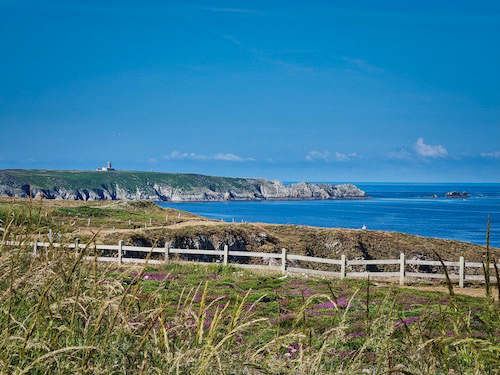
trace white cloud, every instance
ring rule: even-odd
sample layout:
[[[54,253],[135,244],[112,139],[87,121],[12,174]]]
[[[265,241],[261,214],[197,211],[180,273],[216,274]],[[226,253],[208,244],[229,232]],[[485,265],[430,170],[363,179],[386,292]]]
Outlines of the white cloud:
[[[326,151],[319,151],[313,150],[308,153],[305,158],[309,161],[319,160],[328,161],[330,158],[330,152]]]
[[[190,152],[186,152],[172,151],[171,153],[164,156],[163,158],[167,160],[210,160],[233,161],[252,161],[256,159],[250,158],[245,158],[232,153],[218,153],[214,155],[209,155],[201,154]]]
[[[360,156],[355,152],[351,153],[347,153],[335,152],[335,157],[337,161],[347,161]]]
[[[190,153],[175,151],[173,151],[169,154],[164,156],[164,159],[171,160],[181,160],[185,159],[194,160],[206,160],[207,156],[200,154],[194,153]]]
[[[347,161],[360,156],[356,152],[350,153],[346,153],[336,152],[332,155],[329,151],[321,151],[313,150],[308,153],[305,158],[306,160],[311,161],[319,160],[326,161],[333,161],[331,160],[340,161]]]
[[[256,159],[251,158],[244,158],[234,154],[230,153],[219,153],[213,156],[214,161],[215,160],[235,161],[252,161]]]
[[[500,151],[495,151],[491,152],[484,152],[479,155],[484,158],[489,158],[500,159]]]
[[[417,139],[414,148],[417,154],[423,157],[438,158],[447,157],[448,153],[447,149],[441,145],[431,145],[425,144],[424,139],[421,137]]]
[[[231,35],[225,34],[226,35],[222,35],[222,39],[223,38],[229,41],[235,45],[239,46],[241,45],[241,41]]]

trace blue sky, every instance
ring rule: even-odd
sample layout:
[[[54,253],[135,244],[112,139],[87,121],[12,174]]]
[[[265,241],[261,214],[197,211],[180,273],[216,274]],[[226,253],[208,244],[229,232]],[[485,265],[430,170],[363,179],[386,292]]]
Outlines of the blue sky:
[[[142,1],[61,1],[0,0],[0,168],[94,169],[110,159],[118,169],[191,172],[219,175],[263,177],[284,180],[341,181],[500,182],[500,3],[496,1],[356,1]]]

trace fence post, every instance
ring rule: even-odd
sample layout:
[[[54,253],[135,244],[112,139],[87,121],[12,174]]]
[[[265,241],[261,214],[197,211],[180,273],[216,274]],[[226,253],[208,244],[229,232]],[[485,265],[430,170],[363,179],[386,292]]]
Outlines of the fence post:
[[[405,285],[405,255],[404,253],[400,253],[400,270],[399,283],[401,286]]]
[[[228,263],[228,245],[226,245],[228,244],[224,245],[224,250],[223,261],[223,265],[227,265]]]
[[[165,241],[164,250],[164,261],[167,262],[169,261],[170,245],[171,244],[167,241]]]
[[[52,229],[49,229],[49,233],[48,238],[49,236],[49,242],[51,242],[52,244],[53,238]]]
[[[459,261],[459,286],[460,288],[464,288],[465,274],[465,261],[463,256],[460,256]]]
[[[284,273],[286,273],[287,265],[287,249],[283,248],[282,251],[282,256],[281,271]]]
[[[340,278],[343,279],[346,277],[346,268],[347,264],[346,257],[343,253],[341,256],[341,263]]]
[[[37,254],[37,241],[36,238],[33,244],[33,256],[36,256]]]
[[[77,255],[79,251],[79,242],[80,242],[79,238],[76,238],[75,241],[75,254]]]
[[[118,244],[118,253],[119,263],[121,264],[123,263],[122,259],[123,255],[123,240],[120,240]]]

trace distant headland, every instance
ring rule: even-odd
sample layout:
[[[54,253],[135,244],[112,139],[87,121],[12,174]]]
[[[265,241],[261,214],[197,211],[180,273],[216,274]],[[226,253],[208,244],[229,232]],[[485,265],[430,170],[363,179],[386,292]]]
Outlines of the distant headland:
[[[67,170],[26,170],[20,169],[0,170],[0,196],[21,197],[30,197],[44,199],[89,200],[143,200],[166,201],[217,201],[240,200],[320,200],[343,199],[366,199],[366,193],[353,184],[331,185],[302,182],[285,186],[282,182],[256,178],[218,177],[194,174],[169,173],[115,170],[109,161],[107,166],[93,171]]]

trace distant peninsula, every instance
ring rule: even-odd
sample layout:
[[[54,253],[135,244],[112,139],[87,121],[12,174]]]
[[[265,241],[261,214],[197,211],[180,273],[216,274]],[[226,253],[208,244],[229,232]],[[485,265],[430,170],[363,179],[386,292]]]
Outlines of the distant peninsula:
[[[81,200],[89,201],[100,200],[144,200],[181,202],[186,201],[219,201],[242,200],[321,200],[344,199],[363,199],[367,194],[354,185],[348,184],[333,185],[303,182],[287,185],[282,182],[256,178],[217,177],[194,174],[107,170],[93,171],[67,170],[34,170],[10,169],[0,171],[0,196],[46,199]]]

